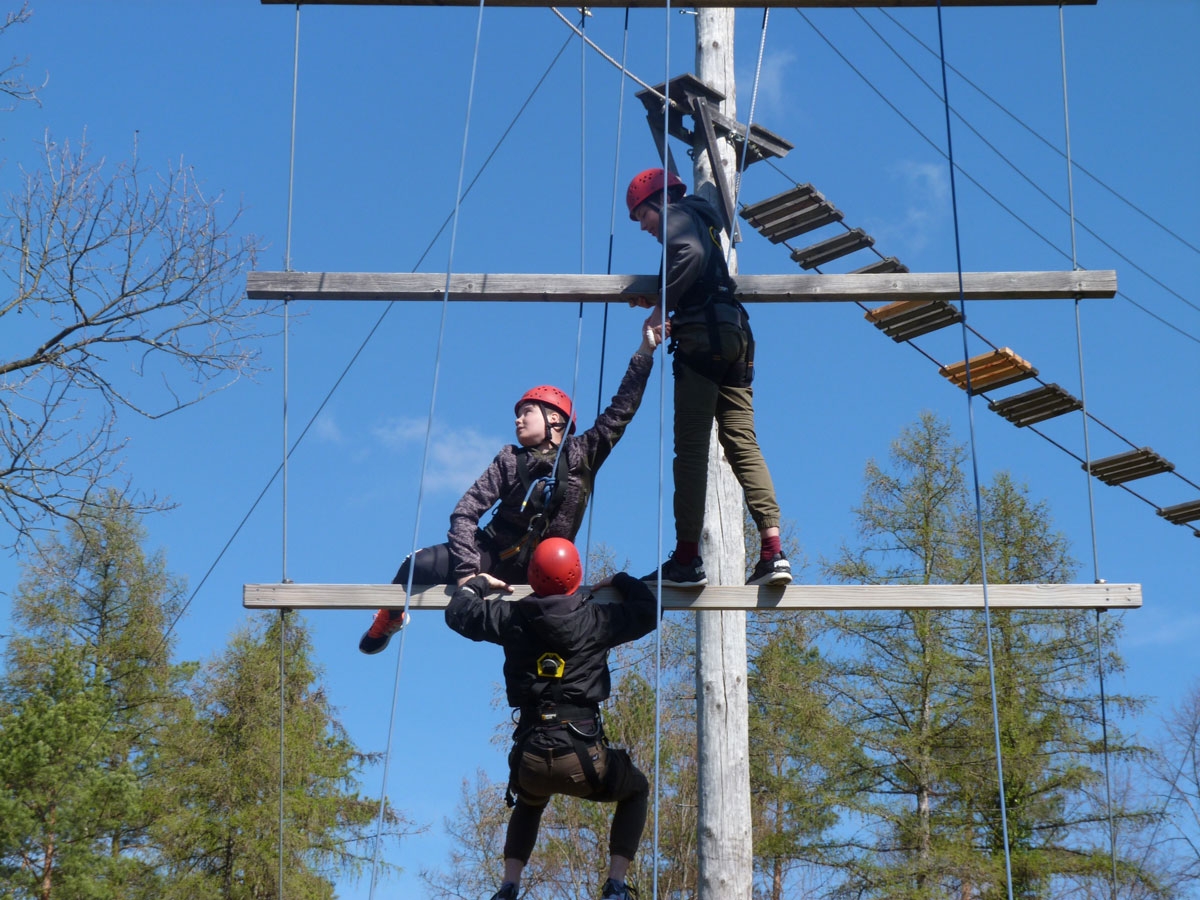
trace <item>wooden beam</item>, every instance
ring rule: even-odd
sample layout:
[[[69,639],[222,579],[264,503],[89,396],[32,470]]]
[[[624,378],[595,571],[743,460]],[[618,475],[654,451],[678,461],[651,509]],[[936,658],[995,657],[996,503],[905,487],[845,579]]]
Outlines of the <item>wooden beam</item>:
[[[932,300],[956,301],[959,296],[958,273],[924,273],[892,272],[868,274],[737,275],[738,297],[743,303]],[[631,296],[659,296],[659,277],[650,275],[480,274],[459,274],[450,277],[449,299],[456,301],[547,302],[627,302]],[[249,272],[247,278],[247,297],[259,300],[342,300],[441,301],[446,289],[445,273]],[[967,300],[1097,299],[1115,297],[1118,282],[1114,270],[1087,270],[1079,271],[963,273],[963,294]]]
[[[783,610],[808,609],[844,610],[923,609],[983,609],[983,594],[981,585],[839,585],[835,586],[793,585],[784,588],[758,587],[707,587],[700,590],[664,588],[663,607],[668,610]],[[243,590],[243,606],[253,609],[358,609],[403,608],[404,587],[391,584],[246,584]],[[1138,608],[1143,604],[1140,584],[1023,584],[989,586],[989,606],[997,609]],[[439,586],[415,586],[409,609],[444,609],[454,588]],[[607,587],[595,593],[598,602],[610,602],[617,597],[615,590]],[[513,600],[530,594],[528,585],[514,585]]]
[[[937,5],[938,0],[687,0],[690,8],[724,7],[741,8],[785,7],[814,8],[932,7]],[[407,6],[479,6],[478,0],[261,0],[262,5]],[[1060,0],[941,0],[941,6],[952,7],[991,6],[1000,7],[1033,6],[1057,6]],[[665,5],[659,0],[597,0],[588,4],[589,8],[661,8]],[[487,6],[516,7],[546,7],[562,5],[548,0],[487,0]],[[1094,5],[1098,0],[1061,0],[1065,5]]]

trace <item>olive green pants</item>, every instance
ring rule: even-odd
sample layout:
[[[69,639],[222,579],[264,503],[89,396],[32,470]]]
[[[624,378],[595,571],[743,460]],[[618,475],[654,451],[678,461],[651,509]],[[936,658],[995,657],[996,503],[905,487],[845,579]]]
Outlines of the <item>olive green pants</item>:
[[[527,863],[536,842],[542,814],[551,797],[556,794],[565,794],[592,801],[617,804],[610,829],[609,853],[631,859],[635,857],[647,816],[649,785],[645,776],[633,763],[627,751],[598,742],[586,748],[599,783],[590,783],[575,749],[543,750],[532,747],[515,748],[509,762],[516,765],[516,799],[507,830],[503,856]]]
[[[771,477],[758,444],[753,411],[752,368],[747,358],[750,336],[747,330],[724,324],[719,326],[720,348],[713,348],[708,327],[704,325],[687,325],[672,336],[676,344],[674,363],[674,509],[677,541],[699,542],[703,528],[710,433],[715,418],[719,441],[744,494],[748,509],[759,530],[779,525],[780,514]]]

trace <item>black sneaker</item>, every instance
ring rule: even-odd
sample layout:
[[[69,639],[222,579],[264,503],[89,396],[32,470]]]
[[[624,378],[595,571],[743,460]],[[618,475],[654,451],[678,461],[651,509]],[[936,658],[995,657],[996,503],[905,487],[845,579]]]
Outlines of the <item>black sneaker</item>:
[[[780,586],[788,584],[792,581],[792,576],[789,562],[783,554],[779,553],[769,560],[759,560],[751,576],[747,581],[747,585],[757,585]]]
[[[602,890],[602,900],[637,900],[638,892],[630,885],[624,882],[619,883],[613,879],[608,878],[604,884]]]
[[[501,887],[493,896],[490,900],[517,900],[518,895],[516,883],[506,882]]]
[[[640,579],[645,582],[657,583],[660,569],[662,577],[662,585],[667,586],[697,588],[707,585],[707,579],[702,560],[699,556],[695,557],[690,564],[685,565],[676,560],[673,552],[658,570],[652,572]]]
[[[379,609],[375,615],[369,629],[365,632],[360,640],[359,648],[362,653],[369,654],[375,654],[380,652],[386,647],[392,636],[408,624],[410,617],[401,610]]]

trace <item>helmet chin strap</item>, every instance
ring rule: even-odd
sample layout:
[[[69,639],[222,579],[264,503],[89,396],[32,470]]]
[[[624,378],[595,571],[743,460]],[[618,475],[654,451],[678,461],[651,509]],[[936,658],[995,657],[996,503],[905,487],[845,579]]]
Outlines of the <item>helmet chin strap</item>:
[[[544,425],[545,437],[542,444],[549,445],[547,449],[558,446],[561,441],[555,442],[554,437],[555,430],[565,430],[567,424],[563,423],[550,423],[549,414],[546,404],[538,404],[540,410],[542,414]]]

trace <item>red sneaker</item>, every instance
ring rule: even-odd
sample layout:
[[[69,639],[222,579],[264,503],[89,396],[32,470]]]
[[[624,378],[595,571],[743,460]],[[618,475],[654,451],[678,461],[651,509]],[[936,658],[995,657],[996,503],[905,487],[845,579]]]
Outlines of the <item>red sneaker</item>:
[[[410,615],[401,610],[379,609],[375,615],[372,624],[360,639],[359,650],[366,654],[376,654],[385,649],[392,635],[403,629],[409,623]]]

